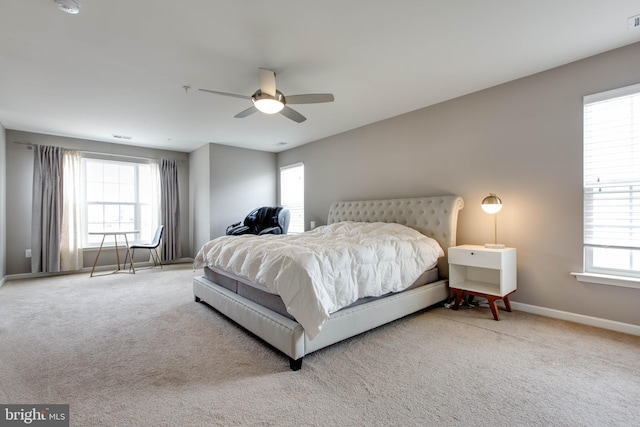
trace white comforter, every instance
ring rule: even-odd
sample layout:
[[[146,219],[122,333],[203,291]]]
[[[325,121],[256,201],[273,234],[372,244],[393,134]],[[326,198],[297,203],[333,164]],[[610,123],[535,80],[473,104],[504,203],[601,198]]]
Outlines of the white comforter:
[[[378,296],[391,292],[400,291],[412,285],[423,272],[435,266],[438,258],[445,254],[436,241],[406,226],[388,223],[340,222],[295,235],[263,235],[223,236],[206,243],[197,254],[194,265],[198,267],[208,266],[224,270],[263,286],[280,295],[288,310],[304,328],[310,339],[315,337],[330,314],[366,296]]]

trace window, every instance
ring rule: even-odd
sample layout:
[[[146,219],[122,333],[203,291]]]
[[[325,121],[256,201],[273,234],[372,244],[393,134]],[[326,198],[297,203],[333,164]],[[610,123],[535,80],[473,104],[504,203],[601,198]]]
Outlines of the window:
[[[304,224],[304,163],[300,163],[292,165],[280,167],[280,193],[281,205],[289,210],[291,215],[288,233],[301,233],[305,231]]]
[[[151,241],[156,226],[159,213],[158,202],[157,169],[153,164],[130,161],[122,161],[106,160],[95,158],[83,158],[82,162],[83,184],[83,242],[85,247],[98,246],[103,236],[88,234],[93,231],[116,231],[139,230],[140,233],[129,235],[130,242]]]
[[[640,84],[624,88],[584,97],[584,272],[626,277],[640,278]]]

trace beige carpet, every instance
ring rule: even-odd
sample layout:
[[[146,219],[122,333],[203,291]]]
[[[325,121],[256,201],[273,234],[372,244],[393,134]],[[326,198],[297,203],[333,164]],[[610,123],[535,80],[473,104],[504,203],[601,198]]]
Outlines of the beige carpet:
[[[46,279],[9,281],[0,290],[0,403],[70,403],[72,426],[234,426],[439,425],[470,426],[617,426],[640,425],[640,338],[519,312],[501,312],[502,321],[493,321],[487,308],[462,309],[456,312],[443,308],[429,309],[305,357],[301,372],[289,371],[288,359],[204,305],[193,302],[191,278],[195,274],[190,265],[176,265],[139,271],[136,275],[116,275],[88,278],[88,274],[55,277]]]

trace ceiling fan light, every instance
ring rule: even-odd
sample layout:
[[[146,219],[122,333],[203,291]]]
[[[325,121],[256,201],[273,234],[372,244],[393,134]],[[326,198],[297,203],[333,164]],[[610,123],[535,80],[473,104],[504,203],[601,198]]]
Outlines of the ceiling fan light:
[[[274,99],[263,98],[254,100],[254,104],[257,109],[262,112],[268,114],[274,114],[280,112],[284,108],[284,104],[278,100]]]
[[[266,114],[274,114],[280,112],[284,107],[286,102],[284,97],[281,92],[277,91],[275,97],[258,90],[251,97],[254,104],[255,108],[262,112]]]

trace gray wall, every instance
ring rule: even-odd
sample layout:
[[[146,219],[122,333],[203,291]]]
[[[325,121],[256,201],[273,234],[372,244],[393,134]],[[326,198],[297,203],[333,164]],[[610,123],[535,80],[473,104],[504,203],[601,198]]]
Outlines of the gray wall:
[[[59,146],[74,150],[156,159],[166,158],[176,160],[178,165],[181,219],[181,244],[184,257],[191,253],[189,245],[189,166],[187,153],[137,147],[49,135],[6,130],[6,178],[7,182],[6,201],[7,242],[11,242],[6,251],[7,274],[31,273],[30,259],[25,257],[25,249],[31,248],[31,205],[33,174],[33,150],[29,150],[25,145],[13,143],[14,141],[34,144]],[[99,265],[115,265],[115,251],[108,251],[100,255]],[[94,263],[96,251],[91,249],[84,252],[84,266],[89,267]],[[136,255],[136,260],[149,258],[143,251]]]
[[[6,242],[7,244],[6,235],[6,205],[6,173],[3,171],[6,171],[6,142],[5,129],[0,122],[0,285],[3,283],[6,275]]]
[[[212,144],[210,153],[211,169],[211,236],[216,237],[224,234],[228,225],[243,220],[248,213],[258,207],[276,205],[276,172],[277,156],[273,153],[245,149],[221,145]]]
[[[211,184],[209,162],[210,143],[193,151],[189,154],[190,196],[190,228],[191,230],[190,253],[195,256],[199,248],[211,238],[210,231],[210,216]]]
[[[518,250],[518,289],[511,300],[525,304],[632,324],[640,326],[640,311],[637,307],[640,290],[577,282],[569,273],[582,270],[582,96],[640,82],[640,42],[626,47],[351,131],[279,153],[278,166],[303,161],[305,165],[305,210],[307,228],[311,219],[325,224],[330,204],[338,200],[453,194],[463,196],[466,205],[459,217],[458,244],[482,244],[493,240],[493,217],[481,211],[480,202],[489,192],[497,193],[505,204],[498,218],[498,240]]]
[[[224,235],[228,225],[243,220],[246,215],[256,207],[274,205],[276,201],[276,154],[216,144],[209,144],[191,153],[191,176],[203,182],[193,182],[194,194],[194,236],[192,250],[194,256],[203,244],[213,238]],[[209,180],[204,183],[205,175]]]

